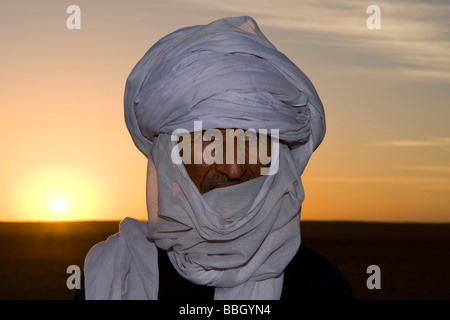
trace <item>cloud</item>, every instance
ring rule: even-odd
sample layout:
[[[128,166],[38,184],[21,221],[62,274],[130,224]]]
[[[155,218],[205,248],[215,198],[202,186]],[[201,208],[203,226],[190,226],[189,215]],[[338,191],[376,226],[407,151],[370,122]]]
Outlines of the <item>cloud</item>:
[[[309,181],[324,183],[329,183],[346,184],[358,187],[364,185],[394,185],[396,188],[401,186],[418,188],[423,190],[436,191],[446,191],[450,190],[450,177],[410,176],[401,176],[397,177],[379,176],[375,177],[367,176],[362,176],[358,177],[321,177],[309,178]]]
[[[439,184],[444,184],[450,186],[450,178],[436,177],[410,177],[412,176],[404,177],[366,177],[363,176],[359,177],[322,177],[310,178],[309,181],[326,182],[336,182],[343,183],[341,182],[354,183],[391,183],[414,184],[425,184],[430,185]]]
[[[404,168],[406,169],[418,171],[430,172],[441,173],[450,173],[450,166],[433,166],[430,165],[426,166],[411,166]]]
[[[297,31],[299,36],[291,41],[308,42],[330,46],[345,47],[359,50],[368,54],[375,54],[386,63],[386,71],[393,63],[400,67],[394,71],[400,73],[406,78],[443,81],[450,81],[450,18],[450,3],[446,1],[379,1],[375,3],[381,8],[381,30],[369,30],[366,26],[366,19],[370,16],[365,12],[370,3],[356,0],[331,0],[318,2],[311,0],[297,1],[287,0],[277,1],[257,0],[244,2],[235,0],[229,0],[215,3],[216,8],[230,15],[250,14],[256,18],[262,29],[273,28]],[[377,66],[366,65],[366,69],[376,71]],[[204,0],[197,0],[198,4],[211,5]],[[350,67],[355,64],[350,58],[349,63]]]
[[[373,146],[384,147],[446,147],[450,146],[450,137],[438,137],[436,138],[431,138],[427,140],[394,140],[376,141],[372,144]]]

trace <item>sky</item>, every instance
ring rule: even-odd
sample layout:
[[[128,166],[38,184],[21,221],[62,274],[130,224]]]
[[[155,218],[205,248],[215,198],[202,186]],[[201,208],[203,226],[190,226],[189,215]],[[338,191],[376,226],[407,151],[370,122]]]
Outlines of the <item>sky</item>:
[[[5,0],[0,5],[0,221],[111,220],[121,220],[126,217],[147,219],[145,193],[147,160],[134,145],[125,125],[123,107],[125,81],[135,64],[154,43],[166,34],[187,26],[206,24],[222,17],[248,15],[254,18],[262,31],[277,48],[291,59],[312,81],[324,105],[327,124],[326,137],[311,159],[302,177],[306,195],[301,216],[303,220],[345,220],[403,222],[450,222],[450,3],[446,1],[366,1],[314,0],[187,1],[175,0],[153,1],[57,1]],[[71,14],[65,11],[73,3],[80,7],[81,29],[68,29],[66,22]],[[368,29],[366,22],[370,15],[366,7],[376,4],[380,9],[380,29]],[[57,198],[64,199],[68,207],[60,213],[51,206]]]

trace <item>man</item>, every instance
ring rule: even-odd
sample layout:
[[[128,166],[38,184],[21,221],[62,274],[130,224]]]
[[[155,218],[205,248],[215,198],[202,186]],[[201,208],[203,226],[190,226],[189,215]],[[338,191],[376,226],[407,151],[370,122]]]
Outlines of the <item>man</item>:
[[[125,91],[125,117],[128,128],[136,145],[148,159],[147,202],[149,221],[143,222],[128,218],[121,222],[119,233],[92,248],[85,260],[85,298],[90,299],[293,299],[318,296],[340,298],[351,297],[351,291],[342,276],[328,261],[304,246],[300,247],[300,210],[304,195],[300,177],[312,153],[320,145],[325,133],[325,119],[321,101],[309,79],[284,55],[276,49],[262,33],[252,18],[244,16],[217,20],[207,25],[180,29],[159,40],[144,56],[135,67],[128,78]],[[308,282],[309,271],[325,270],[322,274],[312,277],[314,284]],[[322,289],[319,283],[322,278],[329,282]]]

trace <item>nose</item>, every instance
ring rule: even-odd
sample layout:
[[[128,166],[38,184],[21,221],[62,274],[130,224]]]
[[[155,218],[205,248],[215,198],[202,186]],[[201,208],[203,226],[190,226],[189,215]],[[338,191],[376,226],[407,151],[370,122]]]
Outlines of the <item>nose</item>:
[[[247,168],[244,164],[216,164],[215,167],[216,171],[220,172],[224,174],[230,179],[240,179],[245,172]]]

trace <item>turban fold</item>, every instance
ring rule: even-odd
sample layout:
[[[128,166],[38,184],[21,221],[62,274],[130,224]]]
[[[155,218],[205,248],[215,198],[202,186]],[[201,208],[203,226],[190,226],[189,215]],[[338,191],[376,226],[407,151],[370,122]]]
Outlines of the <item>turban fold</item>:
[[[304,144],[311,136],[314,150],[320,145],[325,133],[325,120],[323,107],[315,88],[305,74],[281,52],[277,50],[262,33],[254,20],[247,16],[220,19],[209,24],[184,28],[171,33],[155,43],[133,69],[127,80],[125,92],[125,117],[128,128],[137,147],[148,157],[153,141],[158,134],[163,133],[171,134],[175,129],[183,128],[192,132],[194,120],[201,120],[203,129],[219,128],[262,129],[279,129],[279,140],[293,147]]]

